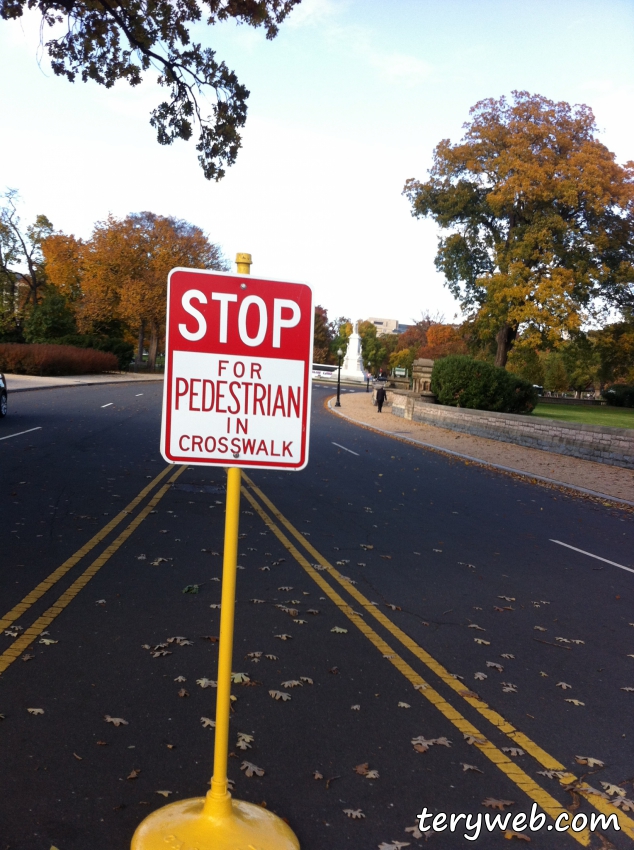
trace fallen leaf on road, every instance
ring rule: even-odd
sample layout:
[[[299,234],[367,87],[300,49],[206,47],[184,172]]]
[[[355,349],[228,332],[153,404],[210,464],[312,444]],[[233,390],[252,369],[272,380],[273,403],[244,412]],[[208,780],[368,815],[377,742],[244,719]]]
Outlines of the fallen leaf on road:
[[[483,806],[494,809],[497,809],[504,812],[506,806],[514,805],[514,801],[502,800],[497,799],[489,797],[482,802]]]
[[[359,819],[366,817],[360,809],[344,809],[343,812],[350,818],[355,819]]]
[[[289,634],[278,634],[274,636],[279,639],[285,641],[292,638],[293,637]]]
[[[364,776],[368,773],[369,767],[369,763],[363,763],[358,765],[353,768],[354,772],[360,775]]]
[[[534,626],[534,630],[539,630],[537,631],[543,632],[547,631],[547,629],[543,627],[538,626]]]
[[[238,672],[232,672],[231,677],[231,681],[236,684],[246,683],[250,682],[250,677],[246,673]]]
[[[472,771],[483,773],[483,771],[481,770],[476,766],[461,762],[460,764],[461,764],[463,768],[463,772]]]
[[[503,685],[502,691],[506,693],[517,693],[517,686],[514,685],[510,683],[504,683],[503,681],[502,685]]]
[[[126,779],[131,780],[133,780],[137,778],[141,772],[140,769],[132,769],[130,773],[126,778]]]
[[[469,745],[480,744],[485,744],[486,740],[483,738],[477,737],[467,733],[462,733],[464,734],[464,738]]]
[[[502,751],[514,757],[523,756],[525,753],[521,748],[511,747],[502,747]]]
[[[303,686],[301,681],[297,680],[288,680],[286,681],[281,683],[281,686],[288,689],[289,688],[293,688],[299,686]]]
[[[110,715],[105,715],[104,720],[109,723],[111,723],[116,727],[123,725],[129,725],[127,721],[122,718],[111,717]]]
[[[173,680],[178,683],[185,682],[186,680],[186,678],[184,676],[180,675]]]
[[[174,792],[167,790],[157,790],[156,793],[166,798]]]
[[[411,740],[412,745],[417,752],[424,753],[428,751],[430,747],[435,744],[435,739],[425,739],[424,736],[419,736]]]
[[[316,769],[313,773],[313,778],[316,780],[320,780],[324,778],[322,774],[318,771]]]
[[[360,711],[361,706],[359,705],[361,704],[354,704],[356,705],[351,705],[351,710]]]
[[[309,677],[304,676],[300,676],[300,681],[306,684],[313,685],[313,679]]]
[[[366,779],[374,780],[379,778],[379,774],[378,770],[372,769],[374,770],[369,770],[366,775]]]
[[[399,701],[397,707],[407,709],[411,708],[410,704],[409,704],[405,702]]]
[[[606,793],[611,796],[616,795],[624,798],[626,794],[626,790],[617,785],[606,782],[600,782],[601,785]]]
[[[556,687],[558,687],[564,690],[573,688],[572,687],[572,686],[562,681],[556,684]]]
[[[514,597],[510,597],[501,595],[496,598],[509,602],[516,601],[516,598]]]
[[[192,584],[184,587],[182,591],[183,594],[188,593],[195,594],[199,593],[200,585],[196,584]]]
[[[44,714],[44,709],[38,708],[27,708],[27,710],[30,714],[35,715],[40,715]]]
[[[513,839],[513,838],[521,840],[528,842],[531,842],[531,839],[527,836],[523,834],[512,831],[507,830],[504,834],[504,838],[509,839]]]
[[[580,764],[584,765],[588,765],[590,767],[604,767],[605,763],[598,759],[591,757],[575,756],[575,760]]]
[[[385,603],[387,607],[394,611],[401,611],[402,609],[401,607],[391,603]]]
[[[488,646],[490,645],[490,641],[478,638],[473,639],[477,644],[482,645]]]
[[[628,692],[634,692],[634,687],[621,687],[620,689],[623,691]]]
[[[485,629],[476,624],[472,624],[469,624],[468,628],[473,629],[479,630],[481,631],[485,631]]]
[[[215,604],[210,604],[209,608],[210,607],[212,609],[219,609],[221,608],[221,604],[219,603],[213,603]]]
[[[57,641],[45,638],[41,638],[39,642],[41,644],[43,644],[47,646],[51,645],[56,644],[59,642]]]
[[[624,811],[629,811],[634,812],[634,800],[624,797],[618,797],[618,798],[611,800],[612,805]]]
[[[215,721],[209,718],[205,717],[200,717],[203,728],[214,728],[216,724],[215,725]]]
[[[276,690],[269,690],[269,695],[276,700],[287,701],[291,700],[290,694],[286,693]]]
[[[516,657],[512,654],[508,653],[504,653],[499,656],[505,659],[513,659]]]
[[[217,687],[217,682],[204,677],[195,681],[200,687],[204,689],[210,687]]]
[[[336,626],[329,631],[336,633],[347,633],[347,629]]]
[[[186,689],[182,688],[178,691],[178,696],[182,698],[188,697],[190,695],[189,694]]]
[[[244,733],[238,733],[238,739],[236,745],[236,747],[242,750],[246,750],[251,748],[251,744],[254,740],[254,736]]]
[[[255,775],[259,777],[264,776],[265,770],[247,761],[243,761],[240,769],[244,771],[247,777],[251,777]]]
[[[253,598],[249,600],[251,603],[257,604],[261,604],[265,603],[265,600],[254,598]]]
[[[567,775],[567,771],[549,770],[545,770],[541,771],[537,771],[538,774],[545,776],[550,779],[557,778],[562,778]]]
[[[266,659],[271,660],[278,660],[278,657],[272,654],[266,654],[265,657]]]
[[[496,662],[493,662],[487,661],[486,664],[487,667],[495,669],[499,672],[503,672],[504,668],[503,666]]]
[[[566,699],[565,701],[572,704],[576,706],[585,706],[585,703],[579,700],[573,699]]]
[[[487,675],[485,673],[479,672],[474,673],[474,678],[481,681],[486,679]]]
[[[26,653],[28,654],[24,654],[21,658],[22,661],[26,662],[31,660],[35,658],[35,655]]]

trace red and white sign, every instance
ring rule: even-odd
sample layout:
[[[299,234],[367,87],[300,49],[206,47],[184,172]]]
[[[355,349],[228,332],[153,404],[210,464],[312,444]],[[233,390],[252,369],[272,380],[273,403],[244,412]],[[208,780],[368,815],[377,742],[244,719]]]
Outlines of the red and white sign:
[[[311,393],[311,371],[314,313],[310,286],[217,272],[176,268],[168,276],[165,374],[160,452],[168,462],[177,463],[299,470],[307,465]]]

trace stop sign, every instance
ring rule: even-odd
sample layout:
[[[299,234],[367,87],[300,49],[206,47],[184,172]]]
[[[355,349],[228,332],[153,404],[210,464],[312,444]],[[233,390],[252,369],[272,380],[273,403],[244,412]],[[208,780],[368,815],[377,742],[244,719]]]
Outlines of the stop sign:
[[[307,285],[218,272],[177,268],[171,271],[168,280],[165,374],[160,452],[169,463],[284,469],[301,469],[307,464],[311,391],[311,370],[314,314],[311,289]]]

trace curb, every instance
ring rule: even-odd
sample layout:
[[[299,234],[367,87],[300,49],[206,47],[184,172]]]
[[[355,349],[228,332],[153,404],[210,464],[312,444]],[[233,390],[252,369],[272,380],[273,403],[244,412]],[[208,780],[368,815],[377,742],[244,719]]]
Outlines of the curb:
[[[159,383],[161,379],[142,378],[138,379],[119,379],[96,381],[85,381],[73,383],[45,386],[23,387],[14,389],[8,388],[8,396],[24,392],[63,389],[90,386],[121,384]]]
[[[325,404],[330,412],[343,418],[352,423],[376,432],[407,443],[453,457],[468,461],[479,465],[483,467],[492,469],[556,487],[563,490],[567,490],[603,501],[608,501],[634,509],[634,502],[542,476],[513,468],[493,463],[451,450],[442,448],[411,438],[397,434],[375,426],[366,424],[335,410],[332,406],[333,396],[326,400]]]

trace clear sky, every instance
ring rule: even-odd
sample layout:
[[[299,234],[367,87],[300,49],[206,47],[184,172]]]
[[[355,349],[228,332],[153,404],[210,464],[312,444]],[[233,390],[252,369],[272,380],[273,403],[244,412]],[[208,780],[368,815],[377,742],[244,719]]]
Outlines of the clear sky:
[[[198,166],[194,142],[158,146],[148,113],[163,98],[153,72],[136,90],[123,83],[108,91],[94,84],[70,83],[53,75],[40,49],[37,17],[0,24],[0,187],[18,188],[22,196],[24,221],[43,211],[59,230],[87,238],[96,220],[143,210],[184,218],[204,228],[231,260],[239,250],[253,253],[253,274],[309,282],[331,316],[385,316],[408,322],[427,310],[442,312],[449,321],[459,309],[434,267],[436,232],[433,223],[412,219],[401,188],[408,177],[425,178],[435,144],[445,137],[457,141],[472,104],[519,89],[593,107],[604,142],[622,162],[634,158],[634,4],[627,0],[334,0],[303,0],[271,42],[261,32],[229,23],[197,34],[225,60],[251,92],[247,125],[238,162],[220,183],[206,182]]]

